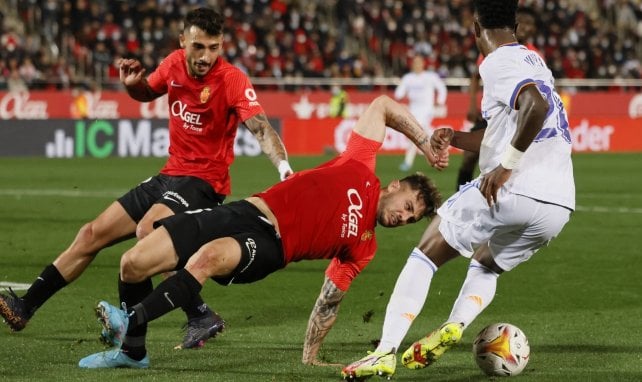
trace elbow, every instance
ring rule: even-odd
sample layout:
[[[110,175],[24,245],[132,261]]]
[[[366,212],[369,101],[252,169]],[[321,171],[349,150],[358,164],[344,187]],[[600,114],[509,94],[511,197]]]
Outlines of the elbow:
[[[378,95],[372,103],[372,105],[380,108],[384,108],[389,104],[394,101],[393,99],[386,95]]]

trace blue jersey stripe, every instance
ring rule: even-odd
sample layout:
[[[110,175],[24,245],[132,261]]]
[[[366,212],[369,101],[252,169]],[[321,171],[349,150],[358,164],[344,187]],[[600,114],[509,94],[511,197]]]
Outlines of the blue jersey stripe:
[[[532,84],[532,85],[536,85],[535,81],[532,79],[528,78],[528,79],[523,80],[517,84],[510,99],[510,104],[509,106],[513,109],[517,109],[516,104],[518,95],[525,86]]]

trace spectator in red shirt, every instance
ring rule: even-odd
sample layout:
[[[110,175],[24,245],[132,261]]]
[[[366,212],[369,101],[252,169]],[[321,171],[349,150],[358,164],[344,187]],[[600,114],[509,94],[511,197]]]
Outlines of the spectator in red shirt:
[[[141,239],[151,232],[155,221],[181,212],[219,205],[230,192],[229,168],[234,158],[233,144],[238,124],[242,123],[256,136],[262,149],[278,169],[282,180],[292,173],[283,143],[269,122],[246,75],[220,57],[223,40],[223,18],[216,10],[201,8],[188,12],[180,39],[181,48],[169,55],[149,77],[145,78],[141,63],[134,59],[120,59],[120,79],[131,97],[142,102],[148,102],[167,94],[169,110],[169,158],[159,174],[148,178],[109,206],[96,218],[82,227],[71,245],[46,267],[24,295],[19,298],[10,289],[8,294],[0,294],[0,313],[13,332],[22,330],[39,307],[61,289],[79,277],[90,264],[100,250],[127,239],[135,237]],[[203,340],[193,341],[195,333],[214,335],[222,328],[222,320],[197,296],[185,310],[188,317],[188,328],[182,347],[202,346]]]
[[[322,365],[317,355],[321,343],[335,321],[339,305],[352,281],[374,257],[376,249],[375,226],[396,227],[417,222],[424,216],[433,216],[441,200],[436,187],[423,175],[418,173],[392,182],[382,189],[374,172],[377,152],[384,140],[386,125],[404,134],[415,143],[434,167],[441,168],[447,164],[447,156],[435,155],[425,132],[405,107],[386,96],[379,96],[356,123],[344,154],[313,169],[300,172],[264,191],[242,200],[211,209],[176,215],[156,222],[157,228],[123,255],[120,269],[121,282],[120,295],[127,308],[122,310],[103,301],[98,304],[97,313],[106,333],[119,347],[85,357],[79,364],[80,368],[149,367],[149,362],[144,339],[147,323],[190,301],[198,295],[204,283],[210,278],[223,285],[255,282],[295,261],[319,259],[332,259],[325,273],[325,280],[309,320],[303,354],[303,363]],[[152,290],[151,276],[174,269],[179,271]],[[133,335],[138,342],[130,340]]]

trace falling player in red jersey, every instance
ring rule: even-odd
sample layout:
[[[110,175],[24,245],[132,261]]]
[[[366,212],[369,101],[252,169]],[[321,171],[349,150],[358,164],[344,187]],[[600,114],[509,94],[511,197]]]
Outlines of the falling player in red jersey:
[[[375,238],[375,226],[396,227],[417,222],[424,216],[432,217],[441,200],[438,191],[429,179],[419,173],[394,181],[382,188],[375,172],[376,151],[382,146],[387,125],[404,134],[419,148],[434,167],[441,169],[447,165],[447,152],[437,154],[431,149],[428,136],[406,107],[385,96],[379,96],[370,106],[356,124],[344,153],[332,160],[313,169],[299,172],[264,191],[242,200],[204,211],[179,214],[156,222],[159,227],[124,254],[121,260],[121,300],[126,303],[127,310],[121,310],[103,301],[99,303],[97,310],[104,331],[122,346],[86,357],[78,363],[81,368],[148,367],[149,363],[144,338],[148,322],[186,304],[199,293],[204,283],[210,278],[223,285],[255,282],[295,261],[319,259],[332,259],[325,273],[325,280],[309,320],[303,352],[303,363],[322,365],[317,356],[320,345],[335,321],[339,305],[352,281],[374,257],[377,246]],[[175,276],[169,278],[153,289],[150,277],[170,270],[178,270]],[[136,335],[137,343],[128,339]]]
[[[247,76],[221,57],[224,19],[219,12],[206,8],[191,10],[186,16],[183,33],[179,36],[181,48],[173,52],[162,61],[157,69],[145,79],[142,64],[136,59],[123,59],[119,61],[121,81],[132,98],[145,103],[167,94],[169,110],[169,158],[159,174],[144,181],[113,203],[96,218],[83,226],[70,246],[45,268],[23,297],[19,298],[10,290],[8,294],[0,296],[0,313],[13,331],[21,331],[36,310],[58,291],[79,277],[89,265],[100,250],[134,236],[141,239],[153,230],[152,224],[157,220],[180,212],[219,205],[230,192],[229,168],[234,158],[233,146],[238,124],[243,123],[256,137],[263,151],[278,169],[282,180],[292,173],[282,141],[269,123]],[[185,310],[188,317],[188,329],[181,347],[200,346],[202,342],[194,342],[193,337],[205,331],[215,335],[223,326],[222,320],[198,297]]]

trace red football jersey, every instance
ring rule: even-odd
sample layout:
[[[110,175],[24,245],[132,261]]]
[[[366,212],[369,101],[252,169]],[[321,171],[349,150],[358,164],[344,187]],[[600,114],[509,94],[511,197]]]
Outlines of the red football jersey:
[[[238,124],[264,111],[257,100],[256,94],[248,78],[243,72],[220,57],[207,75],[200,79],[194,78],[188,74],[184,49],[179,49],[167,56],[147,79],[152,90],[159,94],[167,93],[169,108],[169,158],[160,173],[175,176],[194,176],[209,182],[217,193],[228,195],[230,191],[229,167],[234,159],[233,146]]]
[[[342,290],[347,290],[351,282],[370,261],[374,256],[377,246],[374,234],[377,208],[380,194],[380,182],[374,172],[376,154],[382,143],[365,138],[354,132],[350,137],[346,151],[340,156],[313,169],[299,172],[263,192],[256,195],[264,200],[277,218],[282,239],[284,254],[286,263],[308,259],[332,259],[325,274]]]

